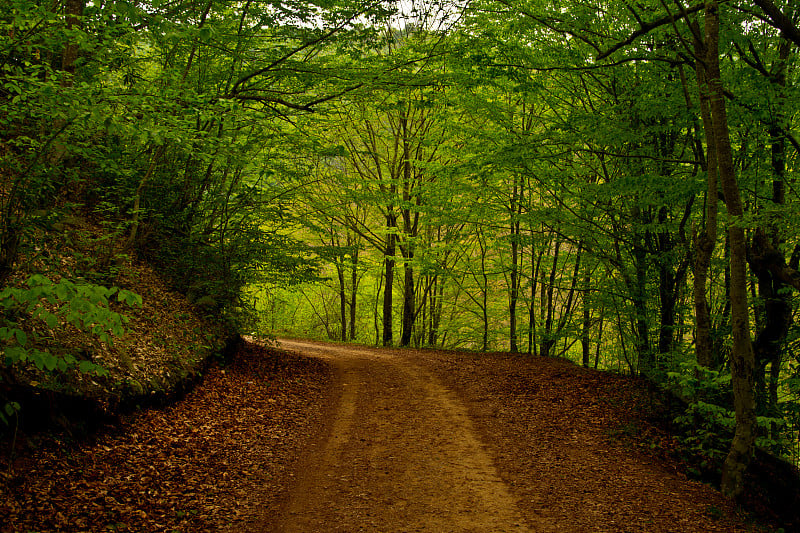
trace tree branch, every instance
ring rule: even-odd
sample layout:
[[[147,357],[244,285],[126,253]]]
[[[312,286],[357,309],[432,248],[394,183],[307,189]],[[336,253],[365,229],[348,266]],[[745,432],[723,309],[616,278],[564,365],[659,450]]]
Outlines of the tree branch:
[[[790,17],[785,14],[770,0],[752,0],[767,15],[769,24],[782,32],[784,37],[792,41],[795,45],[800,46],[800,28],[794,23]]]
[[[677,20],[684,18],[690,14],[700,11],[705,8],[703,3],[695,6],[687,8],[677,15],[670,14],[650,22],[644,23],[640,22],[640,28],[632,33],[628,38],[615,44],[610,48],[597,56],[598,60],[604,59],[619,50],[631,44],[639,38],[649,33],[653,30],[662,26],[673,23]]]

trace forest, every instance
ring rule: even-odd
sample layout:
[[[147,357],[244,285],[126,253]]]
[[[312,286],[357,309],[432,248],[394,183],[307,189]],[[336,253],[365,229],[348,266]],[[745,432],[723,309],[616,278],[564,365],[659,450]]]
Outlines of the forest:
[[[289,336],[398,347],[430,347],[570,359],[583,366],[642,377],[685,401],[686,442],[722,470],[722,493],[737,497],[756,447],[796,464],[800,461],[800,330],[796,324],[800,255],[798,156],[800,6],[788,0],[407,0],[267,0],[5,0],[0,8],[0,344],[4,354],[0,385],[19,382],[30,367],[46,375],[102,375],[102,363],[55,345],[60,331],[78,331],[106,345],[124,334],[129,310],[148,302],[122,282],[131,263],[150,264],[174,289],[230,330],[265,337]],[[19,406],[0,390],[1,424],[9,425]]]

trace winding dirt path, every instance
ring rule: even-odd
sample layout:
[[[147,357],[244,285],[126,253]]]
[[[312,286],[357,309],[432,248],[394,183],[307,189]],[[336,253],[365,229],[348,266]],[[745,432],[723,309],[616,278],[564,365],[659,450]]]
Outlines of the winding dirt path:
[[[473,354],[449,351],[365,348],[320,343],[284,341],[281,349],[266,348],[254,342],[244,343],[226,365],[211,368],[203,381],[180,402],[127,415],[98,433],[78,440],[60,434],[21,436],[16,456],[9,456],[10,442],[0,447],[0,533],[26,531],[242,533],[247,532],[454,532],[733,533],[766,532],[710,486],[686,479],[684,466],[669,455],[674,437],[650,420],[654,400],[645,384],[633,378],[583,369],[566,361],[505,354]],[[770,520],[787,531],[800,531],[795,505],[787,508],[787,520]]]
[[[423,531],[473,532],[530,531],[517,507],[509,488],[500,477],[484,444],[475,431],[464,404],[429,372],[394,352],[282,340],[280,348],[328,360],[338,369],[341,394],[326,440],[307,457],[279,524],[261,524],[253,529],[290,532]],[[547,531],[546,524],[537,524],[536,531]]]

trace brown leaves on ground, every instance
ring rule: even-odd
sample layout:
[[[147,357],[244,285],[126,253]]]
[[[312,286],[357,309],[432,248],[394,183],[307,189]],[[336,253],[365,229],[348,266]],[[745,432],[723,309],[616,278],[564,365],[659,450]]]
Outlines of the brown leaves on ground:
[[[296,460],[324,426],[321,419],[334,395],[331,369],[322,362],[245,344],[229,367],[213,369],[198,388],[172,407],[141,412],[98,434],[92,442],[67,442],[46,438],[17,458],[9,475],[5,474],[7,462],[0,464],[0,531],[93,531],[242,531],[254,523],[268,523],[278,512],[293,480]],[[754,530],[749,520],[711,487],[685,478],[682,465],[662,452],[672,445],[671,436],[648,421],[646,410],[651,399],[642,383],[623,376],[589,371],[560,360],[503,355],[480,356],[449,352],[407,351],[406,355],[429,370],[464,400],[505,482],[509,485],[527,522],[537,524],[537,517],[563,525],[565,531],[721,531],[732,532]],[[0,457],[7,461],[8,445],[4,444]]]
[[[200,386],[172,407],[141,412],[125,418],[118,426],[98,435],[92,442],[41,441],[38,448],[29,448],[15,460],[9,476],[7,469],[8,444],[1,451],[3,472],[0,485],[0,531],[190,531],[195,532],[216,531],[249,521],[248,510],[257,502],[263,508],[279,507],[293,462],[318,423],[330,377],[328,367],[317,361],[280,354],[254,345],[245,345],[227,368],[213,368]]]
[[[467,404],[483,437],[495,449],[495,460],[504,480],[512,486],[525,517],[546,516],[569,525],[569,531],[631,531],[654,532],[721,531],[751,531],[750,519],[741,515],[735,505],[710,486],[687,478],[684,474],[685,467],[667,453],[675,445],[674,438],[649,420],[655,399],[644,382],[624,376],[584,369],[564,360],[498,354],[485,356],[427,351],[419,351],[417,360],[431,368],[446,385],[458,391]]]

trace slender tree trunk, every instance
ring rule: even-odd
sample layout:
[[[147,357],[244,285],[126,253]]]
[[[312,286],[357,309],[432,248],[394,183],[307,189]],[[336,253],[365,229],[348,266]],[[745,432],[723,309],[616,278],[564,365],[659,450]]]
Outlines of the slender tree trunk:
[[[678,294],[676,291],[676,281],[674,273],[666,263],[659,266],[660,323],[659,329],[658,352],[660,356],[665,357],[672,352],[674,344],[676,324],[676,309]]]
[[[550,273],[546,291],[546,295],[542,303],[546,309],[546,316],[543,326],[543,337],[541,341],[539,354],[543,357],[549,357],[552,348],[555,343],[555,337],[553,333],[554,307],[554,292],[556,275],[558,270],[558,265],[561,241],[557,236],[554,247]]]
[[[396,236],[393,232],[386,235],[386,243],[384,263],[385,270],[384,281],[383,314],[382,342],[384,346],[391,346],[393,343],[393,332],[392,323],[394,273],[396,246]],[[395,224],[394,217],[387,215],[387,228],[392,229]]]
[[[707,144],[706,157],[707,185],[705,200],[705,225],[702,230],[693,232],[695,255],[693,267],[693,297],[695,312],[695,333],[696,357],[699,365],[710,368],[715,367],[714,346],[712,335],[712,321],[707,296],[708,273],[717,238],[718,192],[718,171],[717,150],[709,102],[708,81],[704,60],[708,55],[706,45],[697,38],[694,45],[697,58],[696,67],[700,111]],[[695,26],[695,34],[699,35],[699,27]]]
[[[402,328],[400,346],[404,347],[410,345],[415,319],[415,299],[414,276],[414,271],[410,261],[413,260],[413,253],[409,252],[404,263],[404,278]]]
[[[341,330],[340,333],[340,340],[344,342],[347,340],[347,297],[343,262],[343,258],[335,264],[339,286],[338,294],[339,304]]]
[[[601,307],[599,314],[598,334],[595,356],[594,365],[594,369],[597,370],[599,365],[599,361],[601,353],[603,331],[604,327],[604,312],[605,308]]]
[[[729,226],[731,286],[730,290],[732,345],[731,362],[732,384],[736,417],[736,428],[731,447],[723,466],[721,489],[724,494],[730,497],[738,497],[744,491],[744,473],[754,453],[756,413],[753,386],[755,360],[750,336],[746,270],[746,245],[744,228],[739,224],[744,210],[735,174],[722,84],[719,67],[719,7],[716,0],[708,0],[705,6],[707,58],[706,62],[713,131],[708,133],[714,137],[718,154],[719,176],[730,221]]]
[[[358,284],[358,269],[359,253],[358,246],[354,245],[352,249],[351,277],[351,281],[349,305],[350,315],[349,340],[353,342],[356,338],[356,317]]]
[[[655,363],[650,341],[647,302],[647,258],[646,250],[636,243],[633,250],[635,274],[634,285],[632,292],[633,307],[635,315],[634,320],[635,349],[638,360],[638,369],[641,374],[649,375],[655,368]]]
[[[444,281],[437,274],[432,281],[432,286],[429,297],[430,315],[430,323],[428,343],[431,346],[436,346],[439,340],[439,330],[443,307],[443,303]]]
[[[484,352],[488,351],[488,336],[489,330],[488,307],[488,276],[486,266],[487,245],[483,238],[482,232],[479,236],[479,241],[481,257],[482,292],[481,311],[482,309],[482,344],[481,351]]]
[[[582,333],[581,337],[582,353],[582,363],[585,368],[589,368],[590,364],[590,352],[591,315],[591,310],[589,304],[589,288],[591,281],[590,269],[586,268],[584,280],[584,290],[582,299],[583,311]]]
[[[509,321],[510,353],[517,353],[519,350],[518,346],[517,319],[517,306],[519,298],[520,247],[520,231],[521,225],[519,219],[522,207],[522,185],[515,176],[511,199],[510,208],[512,217],[511,222],[511,263],[509,297]]]
[[[538,347],[536,327],[537,327],[536,312],[536,306],[535,306],[539,275],[541,263],[546,248],[543,245],[538,252],[538,256],[534,257],[534,248],[532,245],[531,250],[531,280],[530,299],[528,333],[528,355],[538,355]]]
[[[141,199],[144,189],[152,175],[159,161],[165,150],[165,145],[159,145],[152,158],[145,174],[142,178],[135,192],[133,210],[131,224],[131,229],[127,240],[125,244],[125,249],[132,250],[136,243],[137,234],[139,227],[140,217]]]
[[[378,311],[381,298],[381,293],[383,286],[384,276],[378,276],[377,286],[374,300],[373,315],[373,323],[375,334],[375,344],[378,345],[382,343],[382,328],[379,322],[378,317],[380,316]]]

